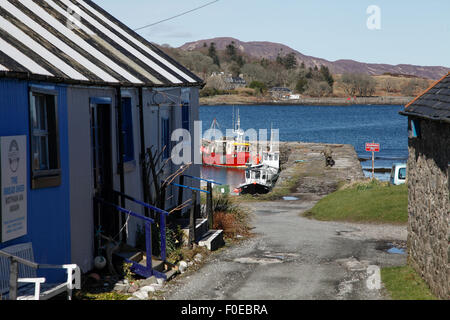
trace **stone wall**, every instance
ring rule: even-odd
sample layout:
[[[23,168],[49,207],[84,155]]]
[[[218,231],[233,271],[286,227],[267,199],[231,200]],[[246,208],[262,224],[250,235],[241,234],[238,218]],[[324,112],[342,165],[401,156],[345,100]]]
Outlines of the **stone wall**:
[[[421,136],[417,138],[409,138],[408,178],[409,198],[408,209],[409,213],[408,234],[408,243],[409,263],[423,278],[428,284],[434,294],[443,299],[450,299],[450,209],[449,178],[450,146],[450,124],[433,121],[421,120]]]

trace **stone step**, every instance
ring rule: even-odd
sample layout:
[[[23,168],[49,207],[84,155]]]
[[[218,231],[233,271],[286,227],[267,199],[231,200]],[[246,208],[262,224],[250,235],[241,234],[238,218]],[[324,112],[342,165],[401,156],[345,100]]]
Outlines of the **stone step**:
[[[196,237],[195,241],[196,241],[200,240],[203,236],[203,235],[207,233],[209,229],[208,222],[208,221],[209,220],[201,218],[203,219],[196,219],[196,223],[195,232]],[[189,222],[187,221],[183,221],[182,225],[181,223],[181,228],[184,234],[183,241],[184,244],[187,245],[189,237]]]
[[[123,259],[127,259],[131,261],[135,262],[145,267],[147,266],[147,260],[146,253],[139,250],[140,249],[133,248],[127,245],[119,251],[114,252],[114,255]],[[160,272],[164,272],[166,270],[171,269],[164,262],[157,257],[152,256],[152,269]]]
[[[168,281],[172,279],[177,273],[178,275],[178,270],[172,269],[168,270],[163,273],[165,274],[167,278],[165,279]]]
[[[201,246],[205,247],[209,250],[212,251],[216,250],[222,246],[224,245],[223,232],[223,230],[210,230],[198,241],[198,245]]]
[[[162,260],[158,259],[159,258],[152,257],[152,269],[160,272],[164,272],[167,268],[167,267]],[[141,265],[145,267],[147,266],[147,260],[145,256],[144,255],[143,259],[138,262]]]

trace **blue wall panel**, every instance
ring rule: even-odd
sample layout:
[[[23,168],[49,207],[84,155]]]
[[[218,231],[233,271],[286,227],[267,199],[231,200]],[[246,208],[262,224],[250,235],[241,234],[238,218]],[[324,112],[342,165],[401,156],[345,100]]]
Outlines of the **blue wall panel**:
[[[70,235],[69,174],[67,101],[66,86],[55,86],[54,88],[58,93],[58,117],[61,167],[62,173],[61,185],[57,187],[31,190],[30,174],[29,141],[27,141],[28,156],[27,163],[28,187],[28,214],[27,219],[28,235],[0,244],[0,249],[10,245],[27,242],[32,242],[36,262],[48,264],[65,264],[70,263],[71,256],[70,251]],[[29,106],[28,89],[30,84],[24,81],[0,79],[0,136],[25,135],[29,138],[29,115],[28,110]],[[40,276],[46,276],[47,282],[60,281],[65,281],[65,271],[44,270],[38,272]]]

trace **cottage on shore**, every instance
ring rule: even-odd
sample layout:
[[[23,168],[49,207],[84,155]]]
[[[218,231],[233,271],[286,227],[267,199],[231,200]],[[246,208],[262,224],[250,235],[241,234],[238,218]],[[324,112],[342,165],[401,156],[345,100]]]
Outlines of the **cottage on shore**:
[[[0,130],[2,191],[0,213],[0,249],[16,244],[32,242],[36,262],[47,264],[76,263],[85,273],[94,267],[94,258],[98,253],[99,232],[118,240],[125,233],[130,246],[135,244],[140,221],[133,219],[125,220],[115,212],[101,208],[93,199],[98,196],[120,205],[114,190],[145,201],[149,200],[148,174],[142,164],[143,156],[148,148],[153,147],[153,152],[164,151],[157,163],[158,167],[168,159],[175,142],[171,141],[171,133],[179,127],[194,132],[194,121],[198,119],[198,92],[204,82],[90,0],[0,1]],[[167,190],[165,208],[173,208],[176,204],[178,188],[170,186]],[[125,200],[125,208],[144,215],[144,208]],[[62,281],[65,274],[42,274],[50,281]],[[170,162],[163,174],[168,176],[177,170],[178,166]],[[186,173],[198,177],[201,168],[193,164]],[[184,184],[199,188],[199,181],[191,180]]]
[[[290,95],[292,94],[292,90],[288,88],[282,87],[271,87],[268,92],[273,97],[271,98],[285,100],[289,99]]]
[[[408,210],[409,214],[408,231],[408,243],[409,263],[425,280],[435,295],[443,299],[450,299],[450,72],[408,105],[399,113],[408,117],[409,141],[409,156],[407,166],[408,196]]]

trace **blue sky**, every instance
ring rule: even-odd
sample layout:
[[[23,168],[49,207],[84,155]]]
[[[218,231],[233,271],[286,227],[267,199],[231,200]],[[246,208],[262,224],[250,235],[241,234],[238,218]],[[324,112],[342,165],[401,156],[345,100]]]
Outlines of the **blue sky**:
[[[153,42],[161,44],[166,43],[176,48],[186,42],[210,38],[229,36],[245,41],[268,41],[282,43],[307,55],[323,58],[328,60],[349,59],[370,63],[407,64],[450,67],[450,0],[340,0],[220,0],[214,4],[175,19],[138,31],[140,35]],[[99,5],[133,29],[161,20],[206,4],[212,0],[168,0],[164,1],[134,0],[93,0]],[[365,12],[370,5],[377,5],[380,9],[381,30],[370,30],[367,26],[367,21],[370,15]]]

